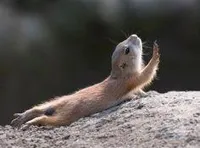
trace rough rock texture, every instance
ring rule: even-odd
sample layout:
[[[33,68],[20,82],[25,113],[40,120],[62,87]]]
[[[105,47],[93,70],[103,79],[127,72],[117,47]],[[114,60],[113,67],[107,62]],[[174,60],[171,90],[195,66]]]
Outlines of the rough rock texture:
[[[200,148],[200,92],[169,92],[164,94],[160,94],[152,91],[148,93],[148,97],[142,98],[135,100],[128,101],[105,111],[88,117],[83,118],[67,127],[51,128],[53,127],[33,127],[33,126],[26,130],[13,129],[11,126],[0,126],[0,147],[4,148],[11,147],[22,147],[31,148],[35,147],[46,148],[62,147],[77,148],[92,147],[90,148],[112,147],[149,148],[154,147],[159,148],[164,147],[169,148],[173,147]]]

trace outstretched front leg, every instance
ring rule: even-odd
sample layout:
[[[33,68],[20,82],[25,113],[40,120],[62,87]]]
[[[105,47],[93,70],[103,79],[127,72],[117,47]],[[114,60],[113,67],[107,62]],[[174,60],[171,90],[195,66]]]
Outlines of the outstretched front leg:
[[[154,42],[153,51],[153,55],[150,61],[147,65],[141,72],[137,77],[134,77],[129,80],[128,85],[129,86],[127,86],[129,90],[136,89],[140,89],[147,85],[151,83],[153,79],[156,75],[156,70],[157,72],[160,57],[159,50],[158,46],[156,42]]]

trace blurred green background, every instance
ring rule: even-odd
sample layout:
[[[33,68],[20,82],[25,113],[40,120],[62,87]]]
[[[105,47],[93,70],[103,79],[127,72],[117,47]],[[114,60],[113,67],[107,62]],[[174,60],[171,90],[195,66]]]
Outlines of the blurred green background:
[[[197,0],[27,0],[5,0],[0,2],[0,88],[0,111],[3,115],[0,120],[0,125],[9,124],[12,118],[12,114],[16,112],[21,112],[36,104],[54,97],[71,93],[79,89],[101,81],[110,74],[111,64],[111,56],[116,44],[124,40],[128,35],[137,34],[145,42],[144,53],[144,58],[147,63],[151,56],[153,43],[156,39],[161,49],[161,60],[158,78],[148,89],[153,89],[160,92],[165,92],[173,90],[200,90],[200,70],[199,66],[200,62],[200,6]]]

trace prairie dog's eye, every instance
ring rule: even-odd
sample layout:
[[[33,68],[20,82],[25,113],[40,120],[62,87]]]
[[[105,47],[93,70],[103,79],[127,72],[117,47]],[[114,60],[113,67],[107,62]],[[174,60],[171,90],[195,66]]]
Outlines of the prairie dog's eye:
[[[126,55],[130,52],[130,48],[128,47],[126,47],[125,50],[125,55]]]

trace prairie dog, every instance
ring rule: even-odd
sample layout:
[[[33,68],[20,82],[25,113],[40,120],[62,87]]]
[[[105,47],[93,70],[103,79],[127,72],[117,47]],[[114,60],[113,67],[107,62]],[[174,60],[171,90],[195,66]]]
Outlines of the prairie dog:
[[[57,126],[68,125],[82,117],[86,116],[102,111],[119,103],[127,99],[125,96],[130,92],[135,91],[133,92],[143,94],[142,88],[151,83],[156,74],[156,70],[158,69],[159,57],[160,57],[159,52],[158,45],[154,42],[153,51],[153,56],[149,62],[145,67],[143,64],[142,53],[143,55],[142,46],[142,42],[140,38],[134,33],[125,40],[117,45],[115,50],[112,56],[112,69],[110,74],[105,80],[101,82],[86,88],[80,90],[70,95],[59,97],[42,104],[36,106],[22,113],[14,113],[15,119],[11,121],[11,125],[19,127],[23,124],[28,125],[44,125]]]

